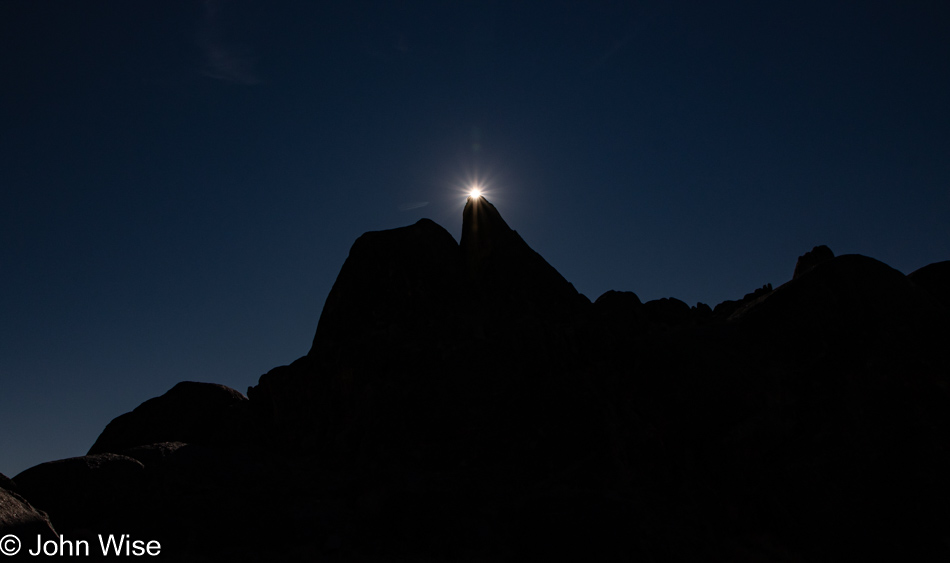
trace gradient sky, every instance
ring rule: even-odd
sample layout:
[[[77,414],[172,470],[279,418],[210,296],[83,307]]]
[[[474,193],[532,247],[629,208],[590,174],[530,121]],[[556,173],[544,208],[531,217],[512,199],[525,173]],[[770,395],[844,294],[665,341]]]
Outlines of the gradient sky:
[[[364,231],[400,227],[430,217],[459,238],[464,185],[476,176],[488,186],[488,197],[523,238],[592,301],[608,289],[635,291],[643,301],[670,296],[711,305],[790,278],[798,256],[818,244],[879,259],[905,273],[950,257],[950,13],[947,2],[571,2],[100,2],[8,0],[0,4],[0,472],[11,476],[37,463],[84,454],[110,420],[183,380],[217,382],[245,391],[263,373],[307,353],[325,299],[353,241]]]

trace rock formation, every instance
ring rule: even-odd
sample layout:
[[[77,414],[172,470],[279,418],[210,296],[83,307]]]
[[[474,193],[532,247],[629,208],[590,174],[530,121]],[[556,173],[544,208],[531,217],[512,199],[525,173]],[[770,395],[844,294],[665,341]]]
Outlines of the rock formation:
[[[19,490],[28,522],[44,522],[41,509],[64,536],[120,527],[165,542],[163,553],[177,559],[410,561],[565,559],[608,561],[946,559],[950,554],[945,525],[950,519],[950,452],[950,359],[947,355],[947,263],[930,265],[907,277],[874,259],[816,248],[800,257],[792,280],[773,289],[771,284],[712,309],[671,298],[642,302],[633,292],[606,292],[592,304],[535,252],[485,198],[471,198],[464,209],[461,243],[428,219],[400,229],[366,233],[355,242],[327,299],[309,353],[266,374],[244,395],[222,386],[186,382],[111,422],[85,457],[34,466],[1,487]]]
[[[908,275],[909,279],[929,293],[933,297],[944,305],[950,308],[950,261],[944,261],[928,265],[917,270]]]
[[[107,533],[129,533],[123,530],[132,514],[142,508],[143,464],[131,458],[114,454],[99,454],[95,455],[47,462],[21,472],[13,480],[31,504],[44,510],[62,533],[92,530],[103,531]]]
[[[120,453],[132,447],[165,442],[179,441],[201,445],[214,445],[242,442],[251,428],[246,420],[247,412],[246,397],[235,390],[222,385],[193,382],[181,382],[162,396],[148,400],[131,412],[120,416],[110,422],[89,451],[89,455],[104,453]]]
[[[56,539],[57,535],[46,514],[36,509],[17,493],[19,489],[15,483],[4,475],[0,474],[0,531],[4,534],[13,534],[24,539],[28,538],[32,539],[39,535],[44,540]]]
[[[810,251],[799,257],[796,263],[792,279],[796,279],[803,275],[819,264],[834,258],[833,252],[826,245],[821,245],[815,247]]]

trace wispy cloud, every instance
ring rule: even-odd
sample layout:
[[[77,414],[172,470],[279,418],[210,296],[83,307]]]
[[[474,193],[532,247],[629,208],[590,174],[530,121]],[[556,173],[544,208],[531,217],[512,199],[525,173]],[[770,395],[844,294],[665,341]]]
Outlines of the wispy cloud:
[[[401,211],[406,211],[416,209],[427,206],[429,203],[427,200],[422,202],[416,202],[401,204],[397,207]]]

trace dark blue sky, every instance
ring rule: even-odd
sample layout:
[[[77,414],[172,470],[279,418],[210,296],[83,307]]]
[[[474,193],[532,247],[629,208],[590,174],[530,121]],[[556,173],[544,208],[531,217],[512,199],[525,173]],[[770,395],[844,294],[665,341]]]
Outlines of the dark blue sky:
[[[464,183],[475,175],[489,183],[488,197],[526,241],[592,300],[608,289],[633,290],[644,300],[670,296],[711,305],[790,278],[797,256],[818,244],[879,259],[906,273],[950,256],[950,19],[945,2],[654,2],[338,2],[52,2],[17,0],[0,3],[0,400],[0,471],[10,476],[41,461],[84,454],[108,421],[183,380],[216,381],[244,391],[263,373],[307,353],[327,293],[355,238],[365,231],[399,227],[429,216],[459,238]]]

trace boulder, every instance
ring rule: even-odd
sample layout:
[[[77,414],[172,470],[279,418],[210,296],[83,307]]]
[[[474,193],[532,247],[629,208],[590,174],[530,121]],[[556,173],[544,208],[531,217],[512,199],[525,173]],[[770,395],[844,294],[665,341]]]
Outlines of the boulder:
[[[0,473],[0,488],[2,488],[12,492],[18,492],[18,488],[13,480],[6,476]]]
[[[925,266],[909,274],[908,278],[927,292],[946,307],[950,307],[950,261],[941,261]]]
[[[643,320],[645,315],[643,304],[636,293],[628,291],[619,291],[609,290],[596,299],[594,303],[594,309],[603,317],[635,323]]]
[[[0,535],[12,534],[23,540],[39,536],[46,540],[58,538],[46,514],[36,509],[25,499],[16,492],[17,488],[15,482],[0,473]]]
[[[145,466],[147,470],[153,467],[160,466],[164,463],[178,450],[188,445],[183,442],[163,442],[133,447],[123,451],[122,454],[132,458],[140,462]]]
[[[650,323],[666,327],[670,327],[682,325],[688,323],[691,317],[691,311],[689,305],[678,299],[671,297],[648,301],[643,306],[646,317]]]
[[[413,225],[396,229],[364,233],[353,245],[328,296],[308,354],[289,365],[277,367],[260,377],[258,385],[247,389],[252,408],[267,425],[274,440],[298,451],[329,447],[333,443],[347,451],[367,425],[378,387],[384,386],[409,392],[410,387],[426,385],[417,375],[429,373],[447,364],[462,342],[470,342],[475,327],[465,322],[461,302],[464,293],[457,243],[447,231],[430,220],[424,218]]]
[[[132,411],[113,419],[102,432],[89,451],[89,455],[109,452],[118,453],[132,447],[157,443],[178,441],[206,445],[236,444],[248,441],[253,430],[246,397],[236,390],[220,384],[192,382],[180,382],[162,396],[147,400]]]
[[[47,462],[30,468],[15,476],[14,480],[30,503],[39,509],[45,511],[58,530],[67,535],[76,530],[89,530],[128,533],[133,531],[132,516],[142,510],[143,488],[143,464],[127,456],[107,453]]]
[[[445,229],[428,219],[422,219],[413,225],[390,230],[365,233],[354,243],[326,300],[309,355],[324,363],[347,362],[352,354],[362,356],[367,344],[381,340],[397,340],[407,347],[405,354],[414,354],[420,341],[437,342],[457,335],[446,332],[463,326],[459,307],[461,292],[458,246],[454,239]]]

